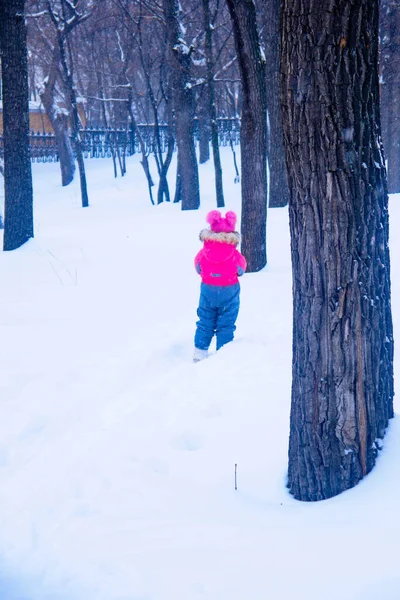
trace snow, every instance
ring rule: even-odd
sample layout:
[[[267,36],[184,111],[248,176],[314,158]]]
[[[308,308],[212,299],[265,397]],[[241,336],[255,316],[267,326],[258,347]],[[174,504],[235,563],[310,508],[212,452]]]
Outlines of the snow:
[[[356,488],[328,501],[308,505],[294,500],[285,489],[290,401],[291,357],[291,274],[287,209],[272,209],[268,215],[268,268],[242,277],[242,305],[235,342],[196,365],[191,361],[199,282],[192,265],[207,210],[214,208],[212,162],[200,166],[202,210],[182,212],[177,204],[151,206],[138,155],[128,160],[128,174],[114,180],[111,159],[86,161],[91,207],[80,208],[79,180],[62,189],[57,164],[34,164],[36,238],[16,252],[0,254],[1,415],[0,440],[0,600],[320,600],[398,600],[400,591],[399,548],[400,526],[400,420],[392,420],[374,471]],[[400,334],[400,195],[391,199],[392,288],[396,334]],[[230,148],[222,148],[227,209],[239,210],[240,186],[233,184],[235,173]],[[237,492],[233,485],[237,463]],[[174,162],[169,181],[174,182]]]
[[[185,40],[181,39],[179,39],[177,45],[176,43],[173,47],[173,49],[179,51],[180,53],[185,55],[190,53],[190,49]]]

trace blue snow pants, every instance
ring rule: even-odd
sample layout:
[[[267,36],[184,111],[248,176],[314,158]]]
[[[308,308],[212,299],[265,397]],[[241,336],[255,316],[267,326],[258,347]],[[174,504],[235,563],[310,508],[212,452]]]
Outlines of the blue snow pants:
[[[224,345],[233,340],[236,327],[235,323],[238,315],[240,303],[240,283],[228,286],[217,286],[201,283],[200,297],[199,306],[197,312],[199,319],[196,324],[197,328],[196,330],[194,344],[196,348],[208,350],[211,342],[214,335],[216,335],[217,351]]]

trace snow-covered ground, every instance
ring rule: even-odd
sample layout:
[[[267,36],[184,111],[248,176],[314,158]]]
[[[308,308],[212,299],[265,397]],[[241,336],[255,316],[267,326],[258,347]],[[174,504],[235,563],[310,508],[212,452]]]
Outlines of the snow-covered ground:
[[[127,177],[114,180],[109,160],[94,160],[86,162],[91,208],[80,209],[78,178],[69,188],[61,188],[58,165],[34,164],[36,238],[14,253],[0,253],[0,600],[354,600],[400,600],[400,420],[393,419],[375,470],[356,488],[332,500],[314,504],[297,503],[285,489],[291,381],[291,275],[287,209],[268,211],[268,268],[242,277],[242,304],[236,340],[203,363],[193,364],[191,358],[199,285],[192,258],[199,248],[198,234],[208,209],[214,208],[212,163],[200,167],[202,206],[199,211],[182,212],[177,205],[150,206],[143,171],[136,156],[129,160]],[[392,296],[397,340],[400,335],[400,198],[391,197]],[[223,149],[224,181],[228,209],[240,210],[240,188],[235,183],[231,150]],[[233,488],[236,463],[238,490]]]

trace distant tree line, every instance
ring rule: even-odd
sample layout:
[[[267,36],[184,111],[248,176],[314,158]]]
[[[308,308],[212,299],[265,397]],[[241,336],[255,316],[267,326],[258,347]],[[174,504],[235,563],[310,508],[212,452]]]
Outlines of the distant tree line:
[[[197,117],[200,128],[199,161],[206,162],[210,157],[210,147],[215,170],[215,191],[217,207],[224,206],[222,170],[218,146],[217,117],[236,117],[242,119],[242,143],[246,149],[242,156],[242,194],[245,217],[242,222],[244,246],[264,245],[266,214],[264,199],[268,194],[270,207],[287,205],[288,189],[283,144],[280,95],[279,28],[280,0],[248,0],[238,3],[227,0],[66,0],[26,0],[24,6],[27,24],[29,98],[41,103],[53,127],[59,153],[62,184],[67,186],[74,177],[76,159],[79,170],[83,206],[88,206],[89,201],[79,129],[81,124],[78,103],[83,105],[87,125],[129,129],[142,122],[154,125],[154,154],[158,184],[156,203],[171,200],[167,177],[175,146],[179,149],[174,201],[181,202],[183,209],[195,209],[201,203],[194,138],[193,116]],[[382,0],[381,16],[382,64],[382,125],[387,148],[390,191],[400,191],[400,123],[399,111],[391,110],[388,102],[399,104],[400,52],[398,40],[399,9],[395,0]],[[151,196],[154,180],[146,147],[137,129],[137,134],[142,150],[142,164]],[[126,167],[116,144],[112,152],[115,174],[124,174]],[[265,165],[266,160],[269,168],[269,191],[266,178],[257,174],[254,165]],[[161,140],[160,124],[166,124],[169,132],[167,153]],[[250,262],[250,270],[261,268],[266,262],[266,252],[264,256]],[[249,40],[245,51],[245,40],[238,25],[245,22]],[[257,74],[250,66],[258,64],[261,70]],[[256,156],[247,146],[254,144]],[[252,131],[258,135],[251,140]]]

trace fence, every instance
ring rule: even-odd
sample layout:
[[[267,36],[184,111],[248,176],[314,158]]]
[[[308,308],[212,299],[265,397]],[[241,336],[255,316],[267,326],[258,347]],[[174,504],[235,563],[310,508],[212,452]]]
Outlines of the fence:
[[[134,128],[128,129],[87,128],[81,130],[81,139],[85,158],[102,158],[109,157],[118,152],[129,156],[141,151],[138,136]],[[38,133],[30,132],[30,150],[32,162],[53,162],[59,160],[58,151],[54,134]],[[238,119],[226,118],[218,118],[219,146],[226,146],[232,143],[237,146],[240,142],[240,123]],[[148,124],[141,124],[137,126],[145,145],[146,153],[151,154],[155,149],[155,134],[154,125]],[[160,124],[159,131],[162,151],[166,153],[168,142],[168,128],[166,124]],[[195,134],[197,141],[200,135],[197,118],[195,124]],[[0,134],[0,159],[3,155],[3,138]]]

